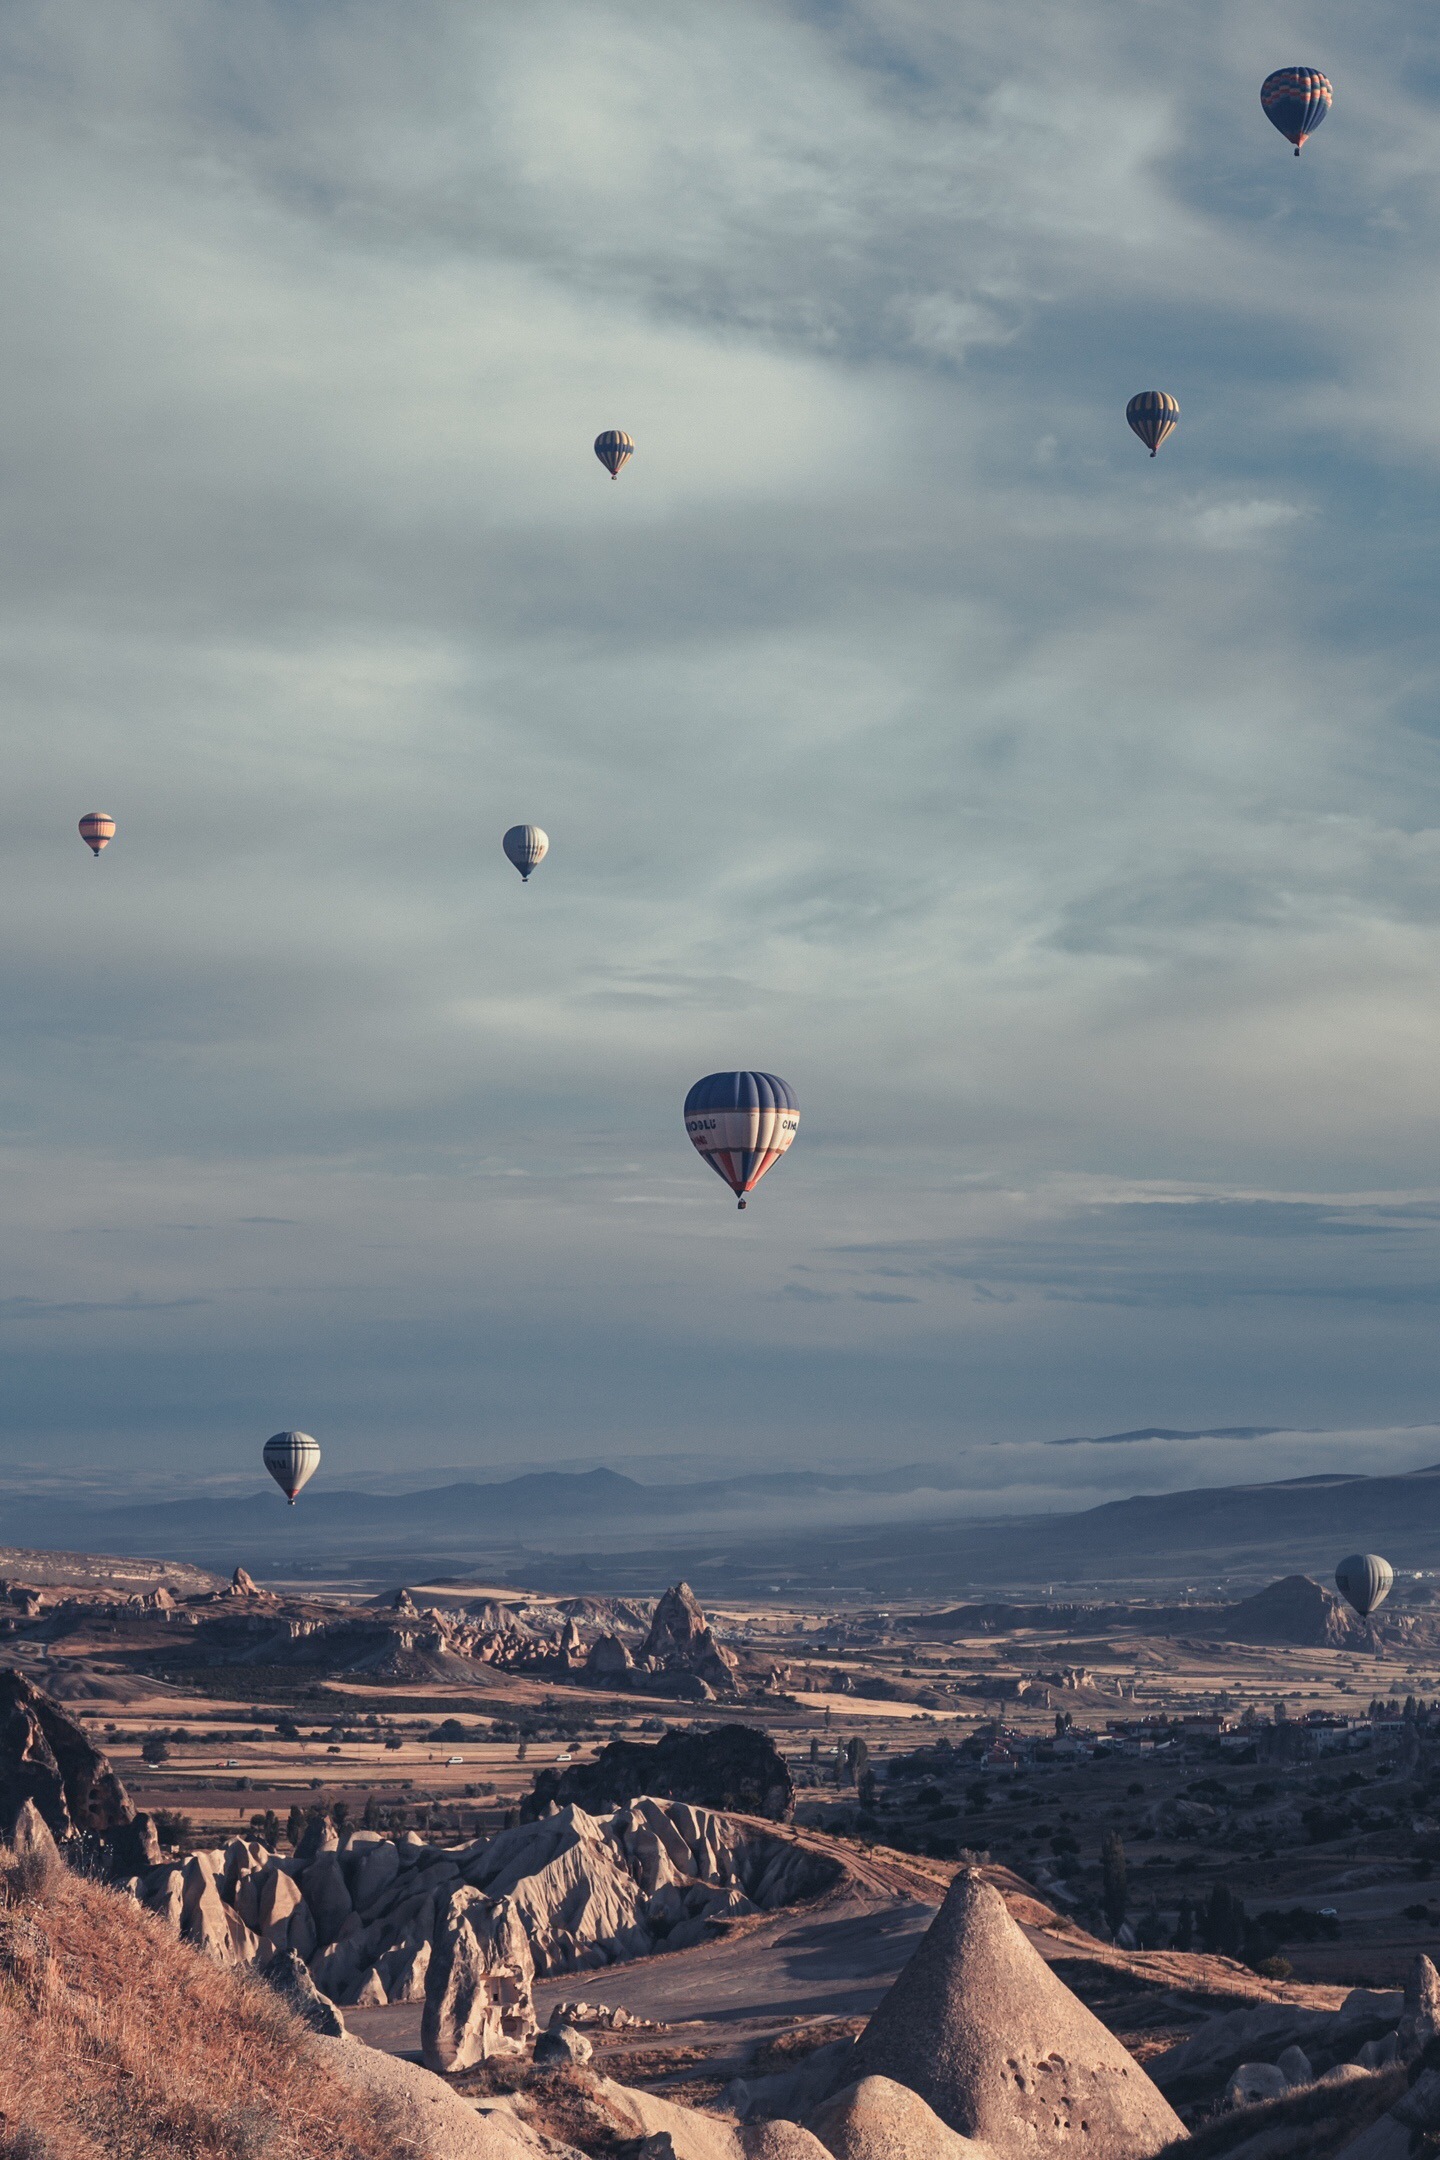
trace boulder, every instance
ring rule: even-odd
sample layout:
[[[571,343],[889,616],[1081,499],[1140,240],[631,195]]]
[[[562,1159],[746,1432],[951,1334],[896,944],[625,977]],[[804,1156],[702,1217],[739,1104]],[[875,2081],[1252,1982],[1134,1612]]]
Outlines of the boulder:
[[[345,2036],[346,2028],[341,2013],[315,1985],[304,1963],[294,1952],[287,1952],[267,1969],[266,1977],[270,1984],[287,2002],[296,2015],[315,2032],[340,2037]]]
[[[869,2076],[844,2087],[810,2117],[809,2127],[834,2160],[990,2160],[990,2148],[952,2130],[914,2091],[885,2077]]]
[[[1082,2127],[1090,2160],[1147,2160],[1185,2132],[1182,2123],[1137,2062],[1051,1971],[1011,1918],[1000,1895],[977,1870],[964,1869],[955,1877],[938,1914],[914,1954],[875,2012],[855,2049],[854,2075],[886,2077],[918,2093],[952,2130],[993,2146],[997,2155],[1041,2153],[1073,2146]]]
[[[83,1729],[52,1699],[13,1668],[0,1668],[0,1843],[13,1843],[17,1821],[27,1801],[33,1804],[60,1850],[95,1857],[106,1874],[119,1878],[146,1873],[160,1862],[160,1847],[149,1815],[137,1812],[105,1755],[93,1746]]]
[[[364,1927],[358,1916],[351,1913],[342,1925],[339,1936],[312,1960],[311,1971],[317,1985],[334,2001],[344,2000],[350,1988],[358,1979],[367,1962]]]
[[[375,1968],[371,1965],[346,1994],[346,2003],[358,2008],[383,2007],[389,2000],[387,1992]]]
[[[209,1853],[196,1853],[186,1863],[183,1876],[180,1930],[181,1936],[221,1965],[248,1964],[254,1957],[256,1937],[224,1902],[221,1893],[221,1875]]]
[[[1440,2035],[1440,1974],[1428,1956],[1419,1953],[1413,1962],[1404,1993],[1404,2006],[1398,2030],[1398,2048],[1400,2059],[1410,2062],[1420,2055],[1431,2040]]]
[[[390,2002],[405,2003],[424,2000],[427,1974],[432,1954],[432,1947],[429,1935],[408,1939],[383,1961],[383,1974]]]
[[[479,2110],[427,2069],[349,2038],[323,2038],[314,2043],[329,2071],[382,2108],[399,2113],[397,2150],[416,2160],[543,2160],[585,2160],[585,2156],[529,2130],[508,2106],[485,2102]]]
[[[1366,2071],[1373,2071],[1387,2066],[1398,2058],[1398,2032],[1392,2032],[1381,2037],[1364,2043],[1351,2059],[1354,2066]]]
[[[1440,2132],[1440,2070],[1426,2070],[1387,2112],[1341,2149],[1337,2160],[1409,2160],[1433,2150],[1436,2134]]]
[[[294,1850],[293,1859],[297,1867],[303,1870],[323,1853],[338,1851],[339,1836],[327,1811],[320,1811],[310,1817]]]
[[[746,2160],[826,2160],[826,2149],[810,2131],[788,2120],[778,2119],[751,2126],[740,2133]]]
[[[1291,2002],[1265,2002],[1210,2018],[1184,2041],[1149,2063],[1150,2074],[1168,2097],[1180,2101],[1202,2100],[1215,2091],[1243,2062],[1274,2061],[1290,2046],[1302,2048],[1316,2070],[1331,2067],[1369,2039],[1378,2038],[1398,2023],[1405,1999],[1397,1992],[1353,1989],[1337,2011],[1311,2009]]]
[[[178,1865],[156,1869],[142,1880],[142,1903],[178,1933],[183,1918],[185,1897],[185,1868]]]
[[[573,2026],[551,2024],[537,2035],[533,2050],[533,2058],[537,2065],[552,2066],[579,2065],[590,2061],[595,2053],[593,2043]]]
[[[289,1873],[274,1863],[259,1875],[253,1895],[255,1912],[254,1926],[258,1935],[257,1960],[262,1965],[300,1945],[298,1941],[291,1945],[292,1918],[304,1904],[300,1886]],[[314,1943],[311,1939],[310,1954],[314,1955]]]
[[[1222,2103],[1228,2108],[1246,2107],[1280,2097],[1289,2091],[1290,2085],[1285,2073],[1278,2065],[1266,2063],[1245,2063],[1236,2069],[1226,2086]]]
[[[334,1943],[353,1909],[338,1854],[332,1850],[320,1854],[306,1869],[300,1878],[306,1903],[314,1919],[319,1943],[324,1946]]]
[[[48,1825],[32,1799],[26,1799],[19,1809],[11,1829],[8,1842],[18,1860],[39,1868],[59,1863],[59,1851]]]
[[[1295,2087],[1312,2083],[1315,2075],[1310,2059],[1300,2047],[1292,2045],[1285,2048],[1278,2057],[1277,2066],[1283,2073],[1289,2086]]]
[[[396,1846],[389,1840],[372,1845],[365,1853],[357,1870],[351,1894],[355,1908],[363,1912],[378,1904],[383,1895],[400,1875],[400,1858]]]
[[[597,2092],[620,2122],[641,2139],[640,2160],[692,2160],[746,2160],[745,2148],[737,2128],[716,2116],[679,2105],[656,2094],[599,2079]]]
[[[493,1900],[466,1885],[451,1892],[439,1916],[427,1976],[421,2038],[424,2061],[433,2071],[452,2072],[497,2055],[517,2055],[528,2050],[537,2029],[532,2000],[534,1965],[526,1933],[509,1899]]]

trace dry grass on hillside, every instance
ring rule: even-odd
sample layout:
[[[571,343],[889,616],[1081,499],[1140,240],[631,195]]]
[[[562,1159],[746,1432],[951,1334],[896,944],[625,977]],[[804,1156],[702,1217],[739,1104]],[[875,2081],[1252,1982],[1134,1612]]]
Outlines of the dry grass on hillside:
[[[221,1968],[179,1940],[122,1894],[82,1880],[60,1865],[22,1861],[0,1848],[0,2160],[413,2160],[414,2148],[373,2103],[352,2093],[325,2065],[307,2030],[263,1983]]]

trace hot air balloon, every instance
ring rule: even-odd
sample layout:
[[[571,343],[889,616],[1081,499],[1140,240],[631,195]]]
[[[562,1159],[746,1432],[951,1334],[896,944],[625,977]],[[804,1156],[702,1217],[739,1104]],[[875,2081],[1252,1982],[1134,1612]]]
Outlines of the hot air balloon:
[[[264,1465],[285,1494],[290,1505],[294,1506],[299,1492],[313,1475],[320,1462],[321,1450],[313,1437],[298,1431],[281,1431],[266,1441],[263,1452]]]
[[[1165,391],[1150,390],[1138,393],[1129,400],[1126,409],[1126,419],[1132,430],[1149,449],[1153,458],[1181,416],[1178,401]]]
[[[737,1071],[711,1074],[697,1082],[688,1093],[684,1108],[685,1125],[695,1147],[738,1196],[738,1207],[745,1209],[746,1196],[792,1143],[798,1127],[799,1109],[794,1092],[782,1078],[762,1072]]]
[[[1305,142],[1325,118],[1333,99],[1332,85],[1320,70],[1304,66],[1292,66],[1275,71],[1267,77],[1261,88],[1262,109],[1269,120],[1293,146],[1297,159]]]
[[[97,859],[115,835],[116,829],[115,820],[106,813],[92,812],[84,815],[79,822],[78,831]]]
[[[521,875],[523,882],[528,882],[529,876],[547,854],[549,845],[548,836],[537,826],[525,824],[512,827],[503,835],[502,844],[504,853]]]
[[[594,445],[595,454],[614,480],[623,466],[633,454],[635,446],[632,438],[624,431],[612,429],[602,432],[596,439]]]
[[[1336,1570],[1335,1580],[1343,1595],[1361,1618],[1366,1619],[1389,1595],[1394,1579],[1392,1566],[1383,1557],[1373,1554],[1354,1554],[1341,1561]]]

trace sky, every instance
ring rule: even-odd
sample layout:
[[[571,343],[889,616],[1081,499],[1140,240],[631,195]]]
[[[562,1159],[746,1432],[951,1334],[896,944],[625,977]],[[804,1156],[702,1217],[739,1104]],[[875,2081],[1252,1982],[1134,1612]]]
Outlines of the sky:
[[[220,5],[220,0],[18,0],[0,16],[0,1000],[0,1477],[247,1478],[268,1431],[312,1430],[334,1475],[603,1461],[689,1475],[742,1464],[972,1461],[978,1488],[1050,1507],[1136,1487],[1438,1459],[1440,752],[1435,639],[1440,42],[1413,5],[1083,0],[1017,17],[1005,0],[672,0]],[[686,1141],[680,1105],[696,1077],[739,1065],[782,1073],[802,1104],[799,1139],[741,1216]],[[1336,106],[1298,163],[1259,111],[1259,81],[1293,61],[1328,72]],[[1055,1451],[1046,1441],[1150,1426],[1283,1428],[1289,1439]],[[1180,428],[1153,462],[1124,425],[1125,400],[1152,386],[1180,399]],[[523,888],[498,839],[526,819],[550,833],[550,858]],[[638,444],[613,486],[589,447],[610,426]],[[91,808],[119,821],[98,864],[74,830]]]

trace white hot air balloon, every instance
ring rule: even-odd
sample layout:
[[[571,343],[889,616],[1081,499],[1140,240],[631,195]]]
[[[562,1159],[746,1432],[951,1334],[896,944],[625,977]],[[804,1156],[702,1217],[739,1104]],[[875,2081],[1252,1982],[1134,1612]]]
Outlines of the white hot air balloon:
[[[321,1460],[321,1451],[315,1439],[304,1432],[289,1430],[275,1434],[264,1444],[263,1457],[265,1466],[285,1494],[292,1508],[300,1491],[313,1475]]]
[[[522,876],[522,882],[528,882],[529,876],[548,853],[549,843],[547,834],[536,825],[522,824],[510,828],[503,836],[502,845],[505,855]]]

